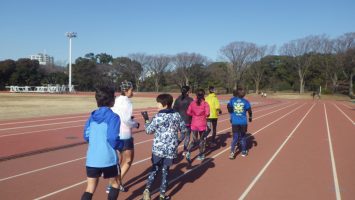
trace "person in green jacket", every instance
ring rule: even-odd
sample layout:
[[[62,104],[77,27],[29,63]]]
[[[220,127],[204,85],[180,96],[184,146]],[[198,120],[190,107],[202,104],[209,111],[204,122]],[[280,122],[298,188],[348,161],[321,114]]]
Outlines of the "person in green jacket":
[[[210,114],[207,120],[207,125],[208,127],[206,135],[207,138],[207,136],[212,129],[212,137],[210,141],[211,141],[209,145],[210,146],[212,147],[217,145],[216,142],[216,133],[217,125],[218,115],[222,114],[222,110],[221,110],[219,101],[215,93],[215,89],[214,86],[210,86],[209,89],[209,95],[205,98],[207,103],[209,104],[210,110]]]

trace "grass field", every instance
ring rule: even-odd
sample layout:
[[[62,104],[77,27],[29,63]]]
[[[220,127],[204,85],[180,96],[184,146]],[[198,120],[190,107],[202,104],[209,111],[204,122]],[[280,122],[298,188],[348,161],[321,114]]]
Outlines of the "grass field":
[[[88,113],[97,108],[95,99],[93,95],[70,95],[36,94],[5,93],[0,93],[0,120],[18,119],[23,118],[38,117],[58,115],[69,114]],[[155,100],[151,98],[141,97],[135,97],[131,99],[135,108],[149,107],[156,106]]]
[[[38,117],[68,114],[89,113],[96,108],[96,102],[94,97],[94,93],[85,93],[80,95],[38,94],[10,93],[0,93],[0,120],[5,120]],[[156,107],[155,99],[148,96],[154,96],[153,93],[145,97],[139,97],[135,96],[132,100],[134,108],[152,107]],[[267,98],[292,99],[312,99],[311,95],[307,93],[300,95],[297,93],[269,93]],[[334,95],[322,95],[322,99],[341,100],[350,100],[348,96]],[[254,94],[250,94],[246,97],[257,97],[258,95]],[[231,95],[222,95],[227,99],[229,99]]]

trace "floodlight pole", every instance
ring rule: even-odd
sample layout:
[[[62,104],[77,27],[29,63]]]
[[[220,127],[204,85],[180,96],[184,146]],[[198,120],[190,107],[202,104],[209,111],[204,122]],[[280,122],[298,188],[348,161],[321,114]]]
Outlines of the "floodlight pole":
[[[77,33],[75,32],[67,32],[66,35],[69,39],[69,82],[68,86],[69,88],[69,92],[72,92],[72,74],[71,72],[72,68],[71,70],[72,66],[71,53],[72,42],[71,39],[77,37]]]

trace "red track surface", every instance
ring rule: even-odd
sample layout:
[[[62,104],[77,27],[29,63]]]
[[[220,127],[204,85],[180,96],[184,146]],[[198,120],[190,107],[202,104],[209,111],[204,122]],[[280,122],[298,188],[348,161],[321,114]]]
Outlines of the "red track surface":
[[[256,142],[250,150],[248,157],[237,156],[235,160],[228,160],[229,146],[231,141],[229,120],[227,114],[220,116],[218,127],[218,137],[219,145],[215,148],[207,150],[207,157],[202,163],[195,159],[190,169],[181,154],[171,169],[169,189],[168,194],[174,199],[308,199],[355,199],[355,157],[352,152],[355,145],[355,106],[347,102],[329,101],[294,101],[262,99],[252,99],[254,115],[254,121],[249,125],[250,139]],[[13,121],[0,122],[0,181],[0,199],[79,199],[86,186],[85,164],[86,144],[82,144],[82,129],[88,114],[23,120],[19,122]],[[147,176],[151,165],[150,161],[152,137],[139,130],[134,134],[136,154],[135,161],[124,182],[129,191],[125,193],[120,193],[119,199],[139,199],[144,189]],[[102,179],[95,194],[93,199],[106,199],[105,187],[108,181]],[[136,117],[140,118],[139,113],[140,109],[136,109]],[[158,188],[159,177],[154,188]],[[157,111],[153,108],[149,108],[153,113]],[[197,156],[194,151],[193,157]],[[66,146],[72,144],[77,146]],[[155,193],[154,198],[159,194]]]

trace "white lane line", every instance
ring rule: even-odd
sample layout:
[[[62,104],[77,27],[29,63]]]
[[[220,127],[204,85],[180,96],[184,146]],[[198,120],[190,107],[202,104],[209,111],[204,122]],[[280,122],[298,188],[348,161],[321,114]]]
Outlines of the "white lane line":
[[[80,185],[86,183],[86,180],[80,182],[58,190],[40,197],[33,199],[36,200],[40,200],[54,195],[59,193],[70,189]],[[283,118],[292,113],[296,110],[304,105],[304,104],[294,109],[290,112],[289,112],[271,123],[259,130],[259,131],[267,127]],[[136,162],[131,165],[134,165],[151,159],[151,157],[148,157],[144,159]],[[213,157],[213,158],[217,157],[229,149],[230,148],[227,148],[221,152]],[[220,133],[226,130],[228,130],[231,128],[228,128],[221,131],[218,131],[218,133]],[[188,171],[183,174],[184,175],[191,171],[195,169],[194,167],[193,169]],[[226,120],[222,120],[220,121],[225,121],[229,119],[224,119]],[[182,145],[178,146],[180,147],[184,146]],[[255,135],[256,133],[252,134]],[[201,164],[200,166],[202,166]],[[181,175],[180,177],[182,177]]]
[[[55,118],[43,119],[27,121],[11,122],[0,123],[0,126],[16,124],[31,123],[36,122],[51,121],[65,119],[79,118],[88,117],[90,114],[90,112],[86,113],[88,114],[82,114],[74,116],[62,117]],[[132,112],[137,114],[146,109],[138,109]],[[153,109],[151,110],[147,110],[148,112],[153,111],[157,111],[157,109]]]
[[[38,127],[54,125],[63,124],[71,123],[82,122],[86,122],[87,120],[87,118],[82,120],[69,121],[53,123],[41,124],[35,125],[23,126],[19,126],[15,127],[7,128],[0,129],[0,131],[4,131],[8,130],[19,129],[29,128]],[[140,118],[135,118],[138,119],[143,119],[143,117],[138,117]],[[152,114],[151,112],[150,114]],[[155,114],[154,112],[153,114]]]
[[[209,162],[218,157],[222,154],[230,150],[230,147],[226,147],[226,148],[213,156],[211,157],[214,159],[208,158],[202,164],[198,165],[193,168],[188,170],[184,173],[174,179],[170,181],[169,180],[169,184],[171,184],[176,181],[182,177],[195,170]],[[285,117],[289,115],[301,107],[303,107],[304,104],[303,104],[299,106],[286,114],[275,120],[262,128],[255,132],[250,136],[248,137],[250,137],[255,135],[264,129],[277,122]],[[158,192],[158,188],[152,192],[152,194]],[[222,131],[230,129],[231,128],[229,128],[222,130]],[[137,199],[139,199],[138,197]]]
[[[11,179],[15,178],[29,174],[44,170],[59,166],[71,163],[77,161],[85,159],[87,157],[82,157],[75,159],[60,163],[53,165],[52,165],[45,167],[30,171],[19,174],[12,176],[0,179],[0,182]]]
[[[76,126],[69,126],[57,128],[41,130],[25,132],[17,133],[8,134],[4,135],[0,135],[0,138],[12,136],[23,135],[37,133],[49,131],[65,129],[69,128],[82,127],[85,125],[78,125]],[[271,109],[276,107],[280,107],[282,105],[286,103],[281,103],[283,104],[278,105],[263,109],[255,111],[254,113],[256,113],[262,111]],[[296,103],[289,105],[290,106],[294,105]]]
[[[21,176],[26,175],[40,171],[41,171],[55,167],[71,163],[72,162],[78,161],[86,158],[87,157],[83,157],[79,158],[56,164],[49,166],[48,166],[38,169],[26,172],[19,174],[4,178],[0,179],[0,182],[3,181],[10,179],[16,178]],[[137,145],[148,142],[154,139],[151,139],[140,142],[134,144]],[[271,114],[269,113],[258,117],[254,119],[254,121],[265,116]],[[273,112],[275,112],[281,110],[290,106],[294,105],[296,103],[292,104],[283,108],[279,109]],[[226,121],[230,118],[225,118],[227,119],[220,120],[220,122]],[[287,114],[287,115],[293,112],[294,110],[293,110]],[[221,131],[217,132],[220,133]],[[136,162],[141,162],[139,161],[138,161]],[[270,125],[273,123],[269,124]],[[298,109],[297,107],[296,109]],[[224,131],[223,129],[222,131]]]
[[[0,138],[4,137],[15,136],[20,135],[24,135],[36,133],[50,131],[65,129],[73,128],[82,127],[85,125],[77,125],[75,126],[67,126],[58,128],[48,129],[35,131],[31,131],[19,133],[16,133],[4,135],[0,135]],[[64,133],[66,132],[61,132]]]
[[[350,109],[355,109],[353,108],[348,105],[344,103],[341,103],[341,104]]]
[[[70,123],[83,122],[87,121],[87,119],[83,120],[79,120],[71,121],[62,122],[52,123],[44,124],[32,125],[26,126],[16,127],[6,128],[0,129],[0,131],[4,131],[18,129],[30,128],[37,127],[47,126],[54,125],[66,124]]]
[[[247,188],[242,194],[239,198],[239,200],[243,200],[247,196],[250,191],[266,170],[276,157],[282,149],[292,136],[298,128],[300,125],[308,115],[315,105],[314,103],[312,106],[307,112],[301,120],[296,126],[286,139],[277,150],[266,164],[257,175],[250,184]]]
[[[9,177],[3,178],[0,179],[0,182],[11,179],[26,175],[41,171],[52,168],[67,164],[78,161],[85,159],[87,157],[81,157],[76,159],[75,159],[59,163],[52,165],[37,169],[30,171],[15,175]],[[134,144],[137,145],[145,143],[153,140],[154,139],[151,139],[140,142]]]
[[[341,200],[341,196],[340,192],[338,179],[334,154],[332,142],[330,132],[328,119],[327,112],[325,104],[323,104],[324,106],[324,111],[326,123],[328,139],[329,143],[329,147],[331,160],[332,168],[333,177],[335,190],[336,192],[336,198],[337,200]]]
[[[344,113],[337,105],[333,103],[333,105],[346,117],[354,126],[355,124],[354,120],[353,122],[352,120],[349,116]]]

